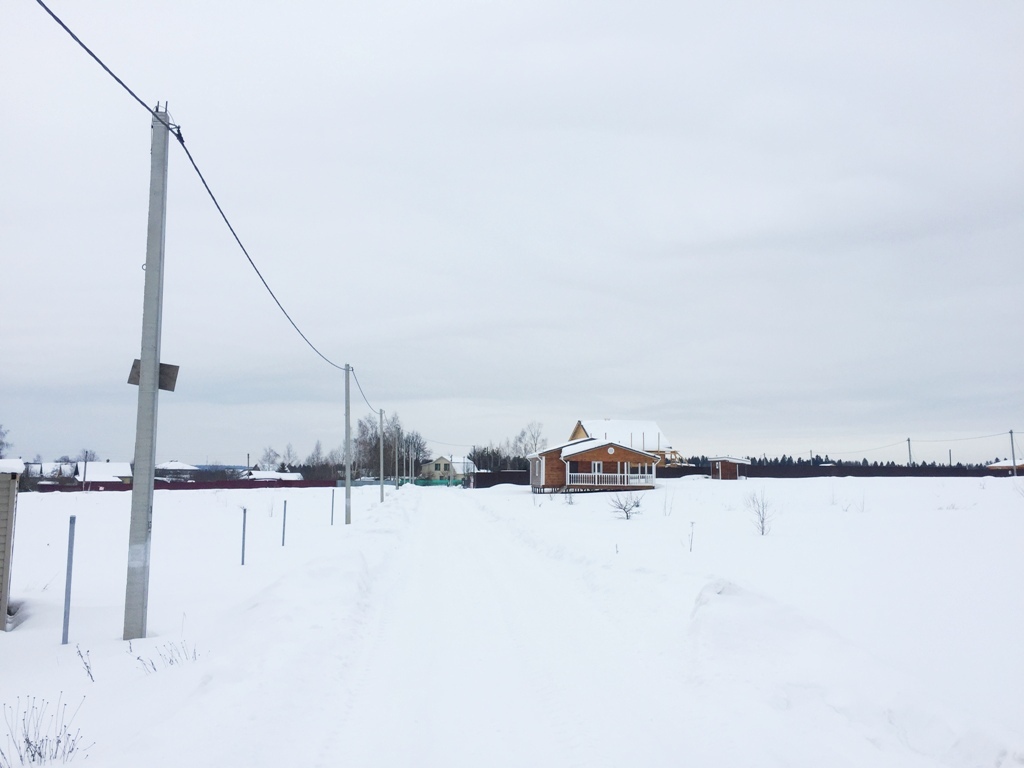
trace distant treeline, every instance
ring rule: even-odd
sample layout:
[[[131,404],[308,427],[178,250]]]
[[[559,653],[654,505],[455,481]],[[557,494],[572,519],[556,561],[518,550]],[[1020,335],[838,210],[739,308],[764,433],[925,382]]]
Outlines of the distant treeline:
[[[831,459],[828,455],[824,457],[817,455],[808,458],[783,455],[779,457],[769,458],[765,456],[759,457],[747,456],[753,467],[823,467],[821,466],[880,468],[941,468],[959,470],[985,470],[987,465],[1002,460],[998,458],[982,463],[957,463],[953,465],[935,462],[915,462],[908,464],[891,461],[887,462],[869,462],[867,458],[856,460]],[[685,458],[685,463],[704,468],[710,468],[710,458],[702,455]]]

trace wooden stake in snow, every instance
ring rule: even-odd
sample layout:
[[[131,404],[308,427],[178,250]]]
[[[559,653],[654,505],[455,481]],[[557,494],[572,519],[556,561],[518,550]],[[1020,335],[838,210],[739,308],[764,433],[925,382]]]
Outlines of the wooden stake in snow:
[[[246,535],[246,526],[247,510],[244,506],[242,509],[243,513],[242,538],[241,551],[241,565],[244,566],[245,564]]]

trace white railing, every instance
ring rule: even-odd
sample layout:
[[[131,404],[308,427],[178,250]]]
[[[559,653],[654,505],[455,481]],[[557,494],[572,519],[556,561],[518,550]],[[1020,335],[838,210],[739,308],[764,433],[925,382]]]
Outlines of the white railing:
[[[651,473],[579,473],[569,472],[567,485],[614,486],[654,485],[655,476]]]

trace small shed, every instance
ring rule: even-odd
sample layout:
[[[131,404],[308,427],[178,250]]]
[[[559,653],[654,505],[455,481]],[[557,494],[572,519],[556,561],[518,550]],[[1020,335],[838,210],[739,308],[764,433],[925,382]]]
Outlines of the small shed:
[[[712,479],[726,480],[732,480],[739,479],[746,476],[747,472],[744,468],[750,465],[751,461],[748,459],[724,456],[726,457],[714,457],[710,459],[711,471],[711,475]]]
[[[11,570],[12,565],[15,522],[19,477],[24,471],[24,464],[19,460],[0,460],[0,630],[6,631],[9,627]]]
[[[1024,475],[1024,457],[1015,462],[1008,459],[989,464],[985,467],[994,474],[1001,475],[1009,475],[1013,476]]]

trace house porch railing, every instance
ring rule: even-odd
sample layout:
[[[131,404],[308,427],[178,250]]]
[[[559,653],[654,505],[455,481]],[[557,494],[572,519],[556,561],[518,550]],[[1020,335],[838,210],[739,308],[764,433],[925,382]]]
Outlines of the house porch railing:
[[[574,486],[630,486],[655,485],[655,477],[653,473],[581,473],[569,472],[567,485]]]

